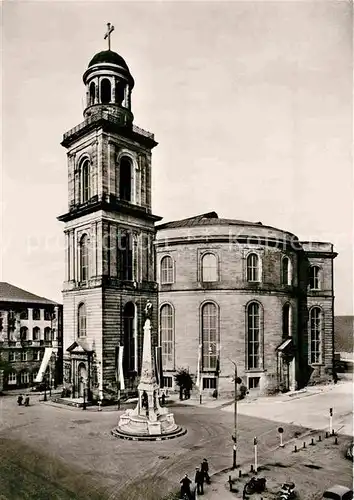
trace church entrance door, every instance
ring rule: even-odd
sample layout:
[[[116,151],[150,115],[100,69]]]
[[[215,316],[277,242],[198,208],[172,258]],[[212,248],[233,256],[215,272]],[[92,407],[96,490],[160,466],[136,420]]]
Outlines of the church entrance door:
[[[81,362],[78,368],[78,396],[82,398],[84,397],[84,392],[86,388],[87,380],[87,371],[85,365]]]

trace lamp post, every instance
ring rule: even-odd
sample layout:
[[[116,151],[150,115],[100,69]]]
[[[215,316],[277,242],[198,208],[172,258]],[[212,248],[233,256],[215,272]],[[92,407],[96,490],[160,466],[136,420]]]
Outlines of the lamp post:
[[[234,433],[232,437],[233,443],[233,464],[232,468],[235,469],[237,466],[237,408],[238,388],[238,384],[241,383],[241,379],[238,377],[237,370],[237,363],[230,359],[234,366]]]
[[[44,397],[43,401],[45,401],[46,403],[47,399],[47,391],[46,393],[47,385],[47,378],[45,373],[44,376]]]

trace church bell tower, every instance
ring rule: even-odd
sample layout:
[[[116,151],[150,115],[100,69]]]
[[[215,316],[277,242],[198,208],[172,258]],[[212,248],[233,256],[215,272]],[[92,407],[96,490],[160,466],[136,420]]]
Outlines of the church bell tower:
[[[143,311],[147,301],[152,303],[155,316],[157,309],[157,286],[155,279],[154,247],[155,222],[161,219],[151,213],[151,151],[157,144],[152,133],[145,131],[134,125],[131,101],[134,80],[124,59],[110,48],[110,38],[114,27],[108,24],[108,49],[97,53],[91,60],[83,76],[86,93],[84,121],[64,134],[62,145],[67,149],[68,167],[68,211],[57,219],[65,223],[66,253],[66,273],[63,292],[64,312],[64,386],[68,395],[90,399],[102,399],[116,396],[117,351],[119,346],[123,346],[123,370],[126,390],[135,390],[141,366]],[[153,316],[152,320],[156,327],[157,318]]]

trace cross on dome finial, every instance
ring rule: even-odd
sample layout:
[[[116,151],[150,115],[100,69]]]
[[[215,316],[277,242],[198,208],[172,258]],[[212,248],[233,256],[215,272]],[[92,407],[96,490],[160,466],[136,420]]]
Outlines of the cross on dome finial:
[[[110,36],[111,34],[114,30],[114,26],[109,23],[107,23],[107,31],[104,37],[104,39],[107,39],[108,37],[108,50],[111,50],[111,41]]]

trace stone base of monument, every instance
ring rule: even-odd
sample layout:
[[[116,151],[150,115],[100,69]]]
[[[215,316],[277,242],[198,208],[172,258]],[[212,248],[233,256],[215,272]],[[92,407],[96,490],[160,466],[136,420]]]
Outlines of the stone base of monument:
[[[112,434],[116,437],[133,440],[161,440],[172,439],[184,435],[187,431],[176,424],[172,413],[168,413],[165,408],[159,408],[158,415],[154,412],[150,415],[150,419],[148,414],[143,415],[138,413],[137,408],[134,410],[128,410],[123,414],[121,416],[117,427],[112,430]]]

